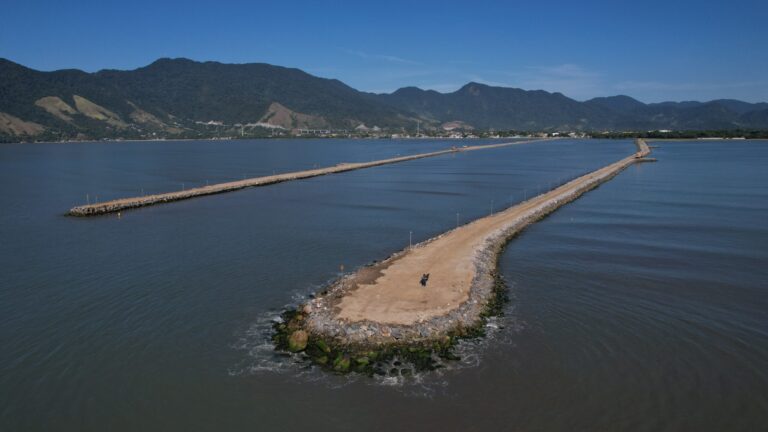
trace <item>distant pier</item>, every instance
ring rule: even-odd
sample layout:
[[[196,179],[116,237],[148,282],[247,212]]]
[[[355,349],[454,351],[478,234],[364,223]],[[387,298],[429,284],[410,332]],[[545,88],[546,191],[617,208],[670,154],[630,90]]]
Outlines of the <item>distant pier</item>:
[[[482,150],[529,143],[544,140],[527,140],[495,144],[458,147],[432,152],[359,163],[341,163],[335,166],[259,177],[165,193],[120,199],[73,207],[67,214],[74,216],[92,216],[118,212],[125,210],[209,195],[233,191],[251,187],[255,187],[325,175],[420,159],[458,152]]]

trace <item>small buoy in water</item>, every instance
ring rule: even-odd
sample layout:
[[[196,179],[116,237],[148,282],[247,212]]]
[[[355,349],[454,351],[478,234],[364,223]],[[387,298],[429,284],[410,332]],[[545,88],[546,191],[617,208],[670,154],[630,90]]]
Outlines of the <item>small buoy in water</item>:
[[[117,218],[121,218],[121,212],[118,212],[117,216],[119,217]]]

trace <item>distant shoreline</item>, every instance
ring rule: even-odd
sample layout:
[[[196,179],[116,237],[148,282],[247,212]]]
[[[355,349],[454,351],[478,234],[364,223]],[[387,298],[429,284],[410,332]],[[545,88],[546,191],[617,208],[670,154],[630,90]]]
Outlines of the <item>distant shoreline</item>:
[[[227,138],[176,138],[154,139],[120,139],[98,140],[77,140],[55,141],[29,141],[7,142],[0,142],[0,145],[23,144],[55,144],[84,143],[103,144],[127,142],[155,142],[204,141],[220,141],[224,142],[233,141],[250,141],[309,140],[313,139],[320,140],[368,140],[372,141],[383,140],[413,141],[420,140],[438,140],[455,141],[485,139],[490,140],[529,139],[542,139],[547,137],[523,136],[497,137],[472,137],[460,138],[438,137],[423,136],[419,137],[400,137],[396,138],[386,137],[332,137],[310,136],[302,136],[288,137],[282,136],[280,137],[251,137],[243,138],[239,137]]]
[[[456,138],[423,136],[419,137],[401,137],[397,138],[381,137],[297,137],[254,137],[244,138],[236,137],[223,139],[211,138],[176,138],[154,139],[84,140],[50,141],[40,141],[28,142],[24,141],[14,142],[0,142],[0,145],[10,145],[21,144],[25,145],[36,144],[81,144],[86,143],[95,144],[159,142],[212,141],[262,141],[301,140],[366,140],[375,141],[380,140],[415,141],[442,140],[446,141],[485,140],[532,139],[530,140],[543,139],[552,137],[522,136],[498,137],[478,137]],[[768,136],[763,138],[719,137],[685,138],[643,138],[646,142],[671,141],[767,141]],[[638,139],[634,137],[599,137],[591,136],[574,138],[566,136],[559,136],[565,139],[603,139],[607,140],[626,139]]]

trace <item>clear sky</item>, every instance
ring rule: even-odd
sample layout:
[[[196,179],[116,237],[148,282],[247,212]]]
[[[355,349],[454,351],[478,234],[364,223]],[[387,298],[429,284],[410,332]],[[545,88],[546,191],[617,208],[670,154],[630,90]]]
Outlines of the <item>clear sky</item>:
[[[288,0],[254,1],[178,1],[2,0],[0,7],[0,56],[39,70],[71,68],[93,71],[105,68],[134,69],[163,56],[236,63],[261,62],[296,67],[318,76],[337,78],[358,89],[384,93],[409,85],[450,92],[470,81],[529,89],[555,90],[579,100],[614,94],[626,94],[647,102],[733,98],[754,102],[768,100],[768,0],[693,1],[689,0],[598,1],[582,0],[556,1],[404,1],[394,0],[375,2]]]

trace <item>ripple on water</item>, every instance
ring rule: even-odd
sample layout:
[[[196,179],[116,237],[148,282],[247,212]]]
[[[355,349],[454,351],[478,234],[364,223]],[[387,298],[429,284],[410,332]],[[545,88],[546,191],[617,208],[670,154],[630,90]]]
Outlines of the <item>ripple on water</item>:
[[[524,323],[516,317],[514,304],[510,303],[506,306],[504,315],[489,318],[485,325],[485,336],[478,338],[460,340],[452,349],[458,360],[445,360],[435,356],[439,368],[432,371],[414,371],[412,366],[395,357],[385,363],[382,369],[390,372],[384,375],[374,375],[370,377],[356,373],[336,374],[311,364],[308,358],[302,354],[285,353],[276,351],[271,339],[275,322],[280,322],[282,310],[270,310],[259,315],[249,328],[243,332],[232,346],[235,350],[243,352],[243,358],[228,371],[231,376],[245,376],[263,374],[282,374],[288,378],[323,384],[335,389],[356,383],[401,389],[406,394],[417,396],[431,396],[439,389],[448,387],[448,377],[458,371],[469,368],[476,368],[482,363],[484,354],[492,347],[503,345],[508,347],[513,345],[513,335],[525,328]],[[323,287],[317,286],[301,291],[295,291],[291,296],[293,302],[282,309],[295,308],[307,300],[309,293],[317,292]]]

